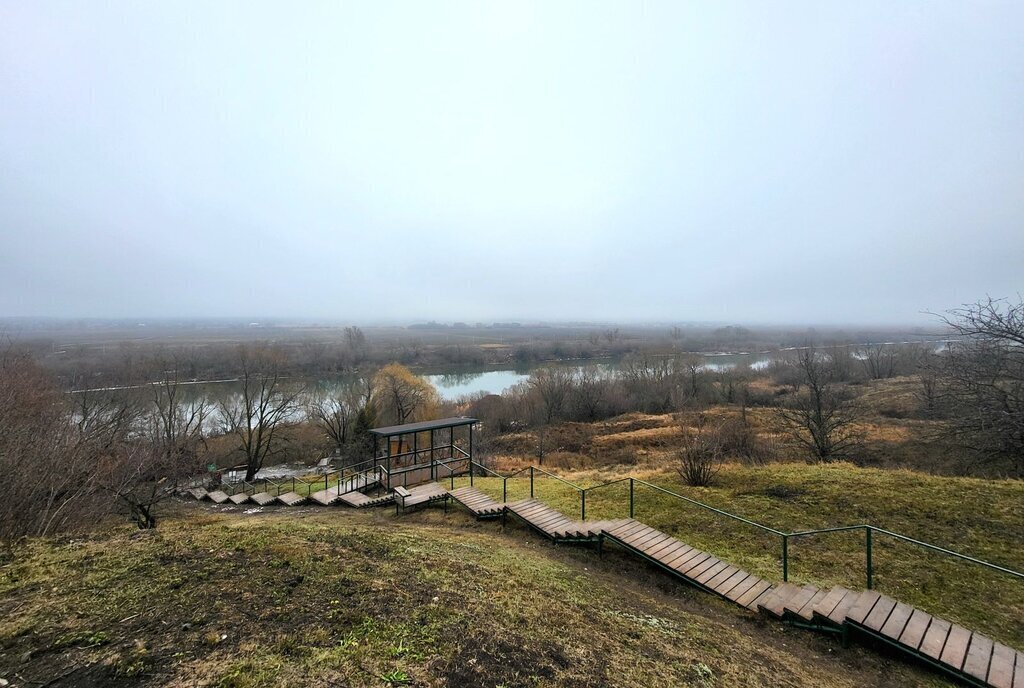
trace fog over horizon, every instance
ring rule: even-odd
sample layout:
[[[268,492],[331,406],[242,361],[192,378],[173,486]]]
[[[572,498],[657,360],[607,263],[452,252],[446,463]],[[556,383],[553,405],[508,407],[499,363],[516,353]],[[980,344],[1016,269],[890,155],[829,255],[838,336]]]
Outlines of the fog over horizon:
[[[119,318],[287,318],[312,322],[547,321],[929,325],[935,313],[986,297],[1017,297],[1024,289],[1024,4],[1018,2],[556,3],[77,3],[47,1],[0,4],[0,317]]]

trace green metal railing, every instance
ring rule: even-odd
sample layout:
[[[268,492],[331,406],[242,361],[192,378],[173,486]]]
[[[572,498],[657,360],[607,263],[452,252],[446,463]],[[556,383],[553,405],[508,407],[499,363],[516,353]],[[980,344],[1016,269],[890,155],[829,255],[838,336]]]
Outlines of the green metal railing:
[[[581,521],[586,519],[586,496],[588,492],[627,482],[629,483],[628,517],[635,518],[637,486],[644,487],[712,513],[752,527],[779,539],[781,553],[781,570],[783,581],[788,583],[790,568],[790,539],[830,533],[864,531],[865,584],[867,589],[873,589],[875,573],[873,553],[875,542],[878,536],[884,536],[967,562],[1019,579],[1024,580],[1024,573],[899,533],[868,524],[864,524],[789,532],[777,529],[685,496],[663,487],[638,478],[626,477],[591,486],[585,488],[538,467],[527,466],[505,476],[473,462],[475,466],[486,473],[502,480],[502,502],[507,502],[507,481],[528,472],[530,477],[530,497],[535,497],[535,477],[537,473],[553,478],[579,491]]]

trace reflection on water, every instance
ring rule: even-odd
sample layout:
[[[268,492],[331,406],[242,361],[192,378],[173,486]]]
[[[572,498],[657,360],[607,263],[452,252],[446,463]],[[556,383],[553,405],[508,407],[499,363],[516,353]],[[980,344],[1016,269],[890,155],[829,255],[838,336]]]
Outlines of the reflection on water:
[[[499,394],[528,379],[532,371],[547,365],[555,365],[572,370],[591,369],[603,376],[616,373],[620,367],[617,361],[585,362],[564,362],[512,367],[497,370],[469,369],[461,368],[424,376],[436,387],[443,398],[453,400],[464,396],[485,393]],[[717,373],[738,366],[746,366],[761,371],[771,363],[771,356],[764,354],[703,354],[703,368]],[[236,380],[190,384],[183,389],[186,402],[201,398],[211,401],[240,394],[240,383]],[[316,386],[329,393],[340,391],[341,387],[353,381],[352,377],[343,375],[316,380]],[[216,406],[212,404],[207,419],[207,426],[211,429],[220,425],[223,420]]]
[[[500,394],[512,387],[528,379],[532,369],[543,367],[544,364],[538,364],[532,368],[521,369],[461,371],[429,375],[425,376],[439,391],[445,399],[455,399],[465,396],[483,393]],[[747,366],[755,370],[764,370],[771,362],[771,357],[765,354],[744,354],[702,354],[704,362],[702,366],[705,370],[720,372],[740,366]],[[614,374],[619,368],[618,362],[606,361],[586,364],[562,363],[552,364],[575,370],[586,368],[595,370],[602,375]]]

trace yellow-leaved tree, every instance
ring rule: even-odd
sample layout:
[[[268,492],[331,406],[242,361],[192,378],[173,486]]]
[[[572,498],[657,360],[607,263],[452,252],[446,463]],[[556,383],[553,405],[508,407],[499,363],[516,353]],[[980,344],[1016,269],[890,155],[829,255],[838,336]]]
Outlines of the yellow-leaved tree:
[[[428,380],[411,372],[407,367],[397,363],[391,363],[381,368],[374,377],[374,405],[380,414],[378,421],[384,424],[400,424],[433,419],[437,417],[440,404],[440,398],[438,392]]]

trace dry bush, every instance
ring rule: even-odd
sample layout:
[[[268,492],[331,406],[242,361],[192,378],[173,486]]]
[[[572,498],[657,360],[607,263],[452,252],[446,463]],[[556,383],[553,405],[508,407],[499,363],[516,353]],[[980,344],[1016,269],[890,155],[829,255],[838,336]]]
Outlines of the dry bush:
[[[701,414],[694,433],[684,426],[679,429],[685,437],[683,447],[677,452],[677,470],[683,481],[690,486],[699,487],[710,485],[720,469],[724,455],[722,445],[719,426],[708,426],[705,417]]]
[[[756,429],[749,422],[739,418],[728,418],[720,423],[716,429],[721,449],[724,456],[738,459],[745,463],[759,465],[772,461],[777,454],[774,442],[760,436]]]
[[[95,521],[102,502],[96,500],[96,484],[92,449],[95,445],[86,441],[91,427],[83,417],[73,424],[67,398],[57,387],[52,377],[27,356],[8,352],[0,354],[0,471],[5,479],[4,498],[0,504],[0,541],[27,535],[43,535],[75,527],[83,527]]]

